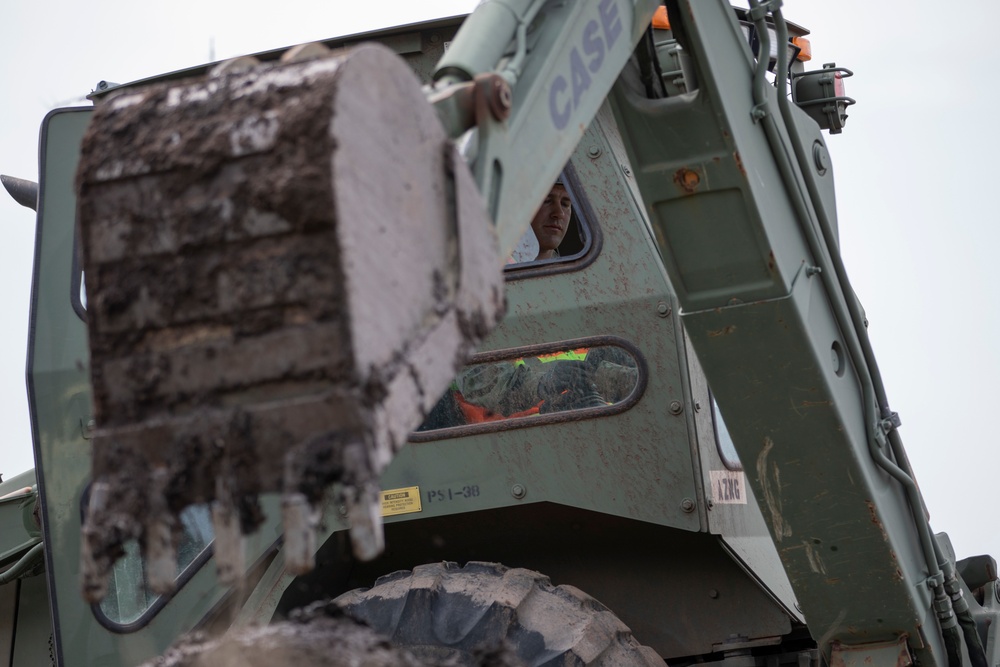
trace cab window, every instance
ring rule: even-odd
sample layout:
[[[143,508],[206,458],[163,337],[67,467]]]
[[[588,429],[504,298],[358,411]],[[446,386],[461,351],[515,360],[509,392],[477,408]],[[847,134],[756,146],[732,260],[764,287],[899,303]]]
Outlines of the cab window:
[[[743,468],[731,436],[727,428],[723,419],[722,414],[714,397],[710,397],[712,408],[713,423],[718,451],[721,458],[725,466],[731,470],[742,470]]]
[[[586,204],[573,177],[571,168],[567,168],[552,186],[530,223],[509,257],[505,269],[509,278],[516,278],[524,270],[546,265],[570,262],[587,254],[594,245],[594,229],[586,212]]]
[[[146,564],[135,539],[125,544],[125,554],[113,566],[107,595],[95,608],[99,618],[113,630],[127,631],[142,623],[147,614],[161,598],[149,590],[146,574]],[[208,504],[192,505],[181,512],[180,519],[183,529],[183,538],[178,547],[178,580],[187,579],[207,558],[207,549],[214,536]]]
[[[645,378],[644,366],[637,351],[624,341],[609,344],[605,339],[599,345],[583,340],[573,345],[524,348],[503,353],[480,355],[460,372],[416,433],[460,429],[455,435],[464,435],[471,427],[474,431],[524,426],[556,420],[582,412],[598,415],[627,409],[637,399]],[[436,436],[445,437],[440,431]]]

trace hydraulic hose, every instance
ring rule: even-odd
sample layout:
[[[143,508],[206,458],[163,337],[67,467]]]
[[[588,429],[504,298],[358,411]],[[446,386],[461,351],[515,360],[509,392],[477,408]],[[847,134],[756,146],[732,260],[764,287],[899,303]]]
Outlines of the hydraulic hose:
[[[965,612],[957,614],[958,620],[968,651],[972,667],[988,667],[988,663],[978,630],[974,619],[967,607]]]
[[[39,542],[32,547],[13,565],[8,569],[0,574],[0,585],[4,585],[13,581],[35,566],[40,559],[43,552],[43,542]]]
[[[942,628],[942,636],[945,643],[949,667],[962,667],[961,636],[957,627]]]
[[[935,540],[936,554],[945,576],[944,587],[946,593],[950,599],[951,607],[956,617],[964,638],[972,667],[988,667],[988,660],[975,622],[957,576],[955,567],[949,559],[945,556],[939,543]]]

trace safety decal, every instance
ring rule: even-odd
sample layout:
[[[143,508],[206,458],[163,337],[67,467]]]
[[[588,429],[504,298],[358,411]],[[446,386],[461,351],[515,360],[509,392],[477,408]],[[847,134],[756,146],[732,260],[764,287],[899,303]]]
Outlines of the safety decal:
[[[415,486],[381,491],[381,513],[383,517],[409,513],[419,512],[422,510],[420,494],[420,490],[418,486]]]

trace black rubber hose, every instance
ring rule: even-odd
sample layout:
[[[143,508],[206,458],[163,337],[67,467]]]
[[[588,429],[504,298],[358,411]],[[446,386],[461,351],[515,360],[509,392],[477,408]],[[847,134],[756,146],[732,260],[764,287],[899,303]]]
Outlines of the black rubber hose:
[[[40,562],[43,554],[43,543],[39,542],[23,555],[20,560],[8,569],[0,574],[0,586],[13,581],[33,568],[36,564]]]
[[[942,634],[946,648],[949,667],[962,667],[963,663],[962,656],[962,642],[958,627],[954,626],[949,628],[942,628]]]
[[[964,611],[957,613],[957,618],[962,630],[972,667],[989,667],[976,623],[969,610],[965,609]]]

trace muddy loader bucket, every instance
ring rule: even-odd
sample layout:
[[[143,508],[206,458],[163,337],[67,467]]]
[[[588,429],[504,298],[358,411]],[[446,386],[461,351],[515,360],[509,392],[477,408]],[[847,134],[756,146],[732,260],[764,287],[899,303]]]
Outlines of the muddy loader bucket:
[[[193,503],[211,502],[220,576],[230,581],[243,574],[241,538],[263,521],[256,496],[267,491],[283,493],[286,561],[293,572],[311,568],[320,501],[333,482],[347,507],[353,548],[359,558],[372,558],[382,549],[377,477],[436,402],[473,347],[502,317],[502,273],[495,237],[475,184],[406,64],[385,47],[366,45],[341,55],[246,67],[238,60],[200,79],[127,90],[98,104],[85,138],[78,175],[78,218],[86,285],[94,403],[93,476],[83,535],[83,587],[91,601],[103,597],[108,570],[128,539],[138,539],[148,561],[150,583],[157,592],[172,588],[180,510]]]

